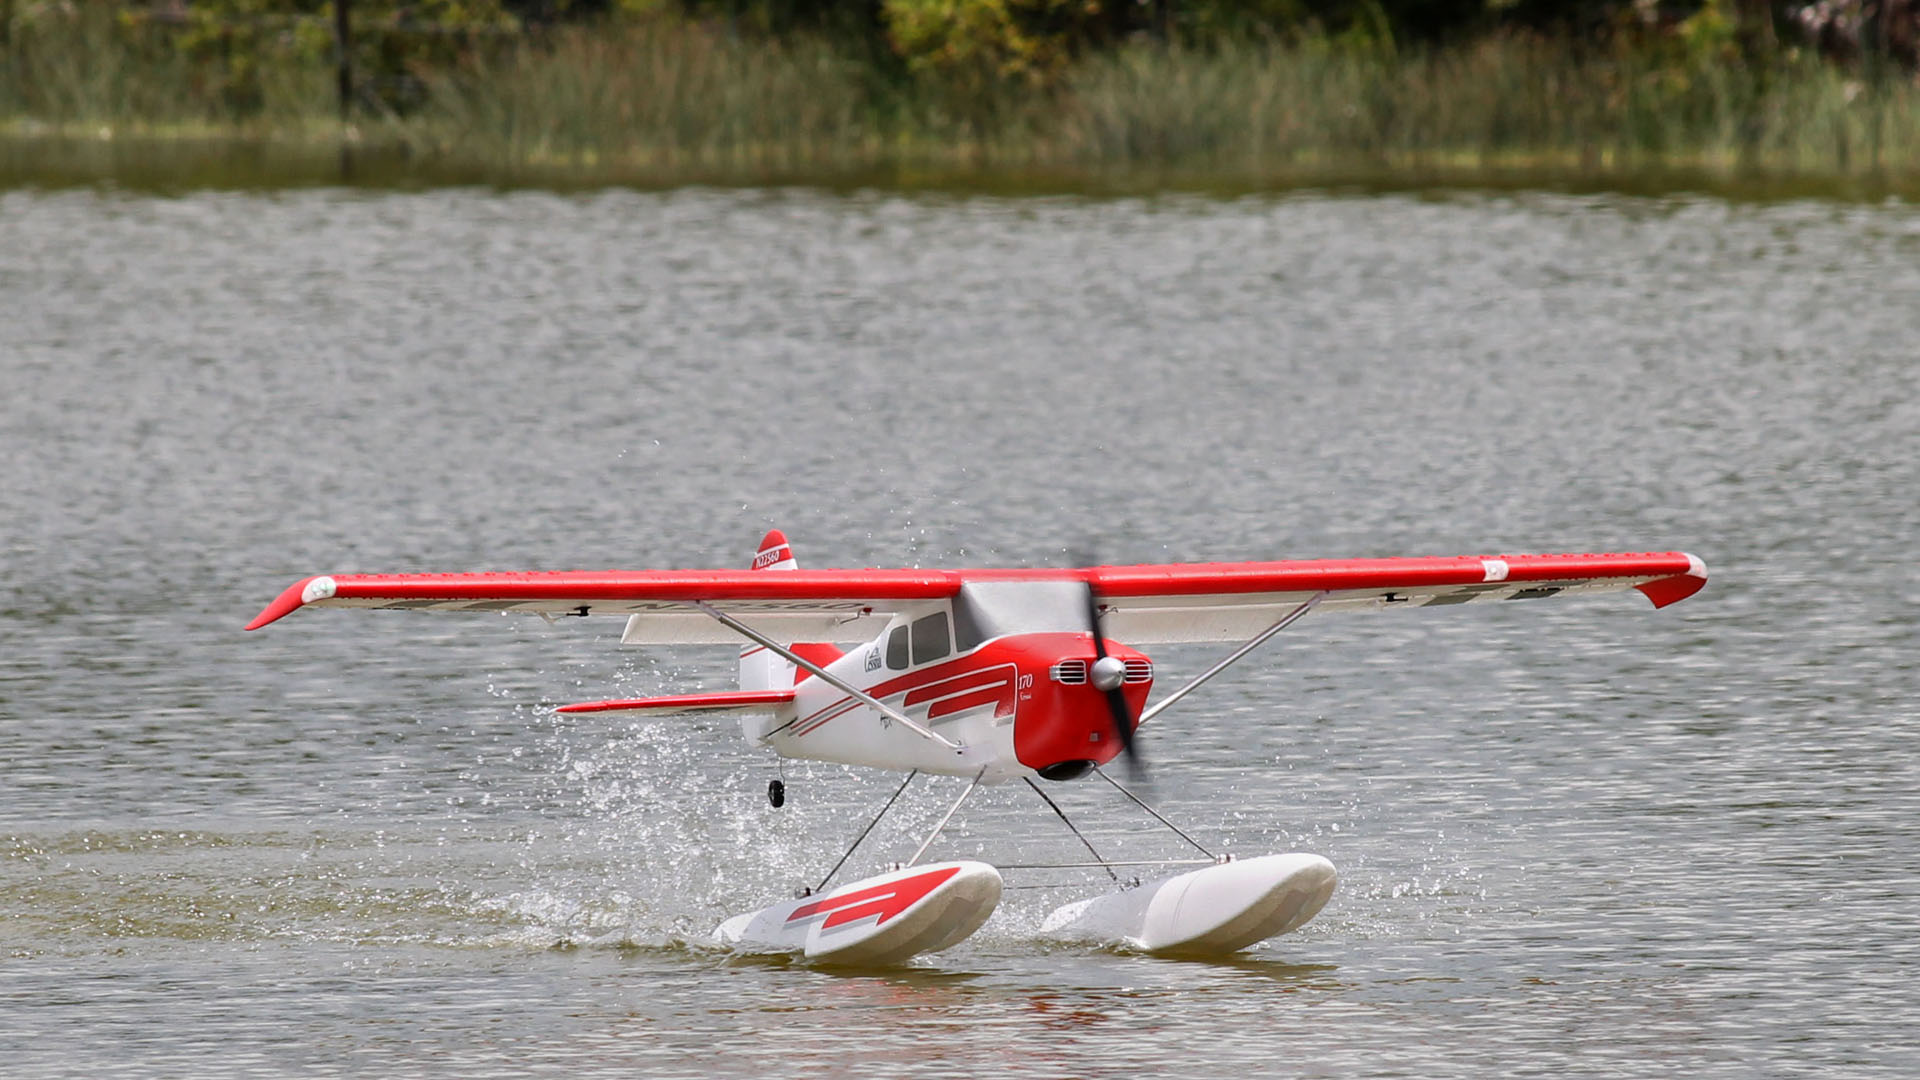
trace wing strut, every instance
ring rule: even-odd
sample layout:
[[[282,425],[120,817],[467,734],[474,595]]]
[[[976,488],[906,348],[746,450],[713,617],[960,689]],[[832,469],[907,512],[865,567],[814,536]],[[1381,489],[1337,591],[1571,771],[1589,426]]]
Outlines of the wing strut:
[[[734,631],[803,668],[822,680],[923,737],[964,755],[964,748],[883,703],[820,666],[704,601],[689,601],[696,608]]]
[[[1316,593],[1203,673],[1169,696],[1143,712],[1135,724],[1144,724],[1173,704],[1217,675],[1316,607],[1329,594],[1324,591]]]

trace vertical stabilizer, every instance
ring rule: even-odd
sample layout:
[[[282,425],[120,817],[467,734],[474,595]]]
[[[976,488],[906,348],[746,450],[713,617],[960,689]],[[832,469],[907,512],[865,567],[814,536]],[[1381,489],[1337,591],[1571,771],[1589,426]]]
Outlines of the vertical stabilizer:
[[[739,662],[739,689],[750,691],[788,689],[795,684],[795,665],[779,655],[754,644],[743,646]],[[750,565],[753,571],[791,571],[799,569],[787,539],[779,529],[766,532]]]

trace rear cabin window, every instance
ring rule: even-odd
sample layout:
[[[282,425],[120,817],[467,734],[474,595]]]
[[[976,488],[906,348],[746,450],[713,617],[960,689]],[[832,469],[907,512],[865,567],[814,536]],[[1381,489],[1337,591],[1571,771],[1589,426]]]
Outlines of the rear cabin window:
[[[886,664],[889,669],[904,670],[909,666],[908,643],[908,629],[905,625],[894,629],[889,635],[886,650]]]
[[[947,617],[945,611],[913,621],[911,625],[911,637],[913,661],[918,666],[947,656],[950,651]]]

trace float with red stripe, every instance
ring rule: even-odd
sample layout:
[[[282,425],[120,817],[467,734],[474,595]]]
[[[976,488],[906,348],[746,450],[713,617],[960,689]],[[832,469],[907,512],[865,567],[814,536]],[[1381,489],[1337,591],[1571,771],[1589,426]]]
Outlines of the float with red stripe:
[[[893,965],[923,953],[941,951],[967,938],[991,916],[1002,894],[1002,878],[993,866],[975,861],[955,861],[909,867],[860,880],[831,891],[785,902],[727,920],[715,931],[716,940],[746,952],[793,952],[817,963],[860,966]]]

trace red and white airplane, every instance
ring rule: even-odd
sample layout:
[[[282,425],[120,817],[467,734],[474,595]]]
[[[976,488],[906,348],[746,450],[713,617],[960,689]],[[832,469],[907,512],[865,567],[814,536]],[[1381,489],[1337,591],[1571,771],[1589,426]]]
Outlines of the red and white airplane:
[[[1707,581],[1702,561],[1686,553],[1530,555],[1106,566],[1078,568],[800,570],[783,533],[768,532],[747,571],[716,570],[334,575],[307,578],[289,587],[246,627],[261,628],[305,606],[532,613],[545,617],[625,614],[625,645],[740,644],[739,690],[565,705],[564,713],[632,710],[737,713],[748,741],[782,755],[906,772],[900,791],[919,773],[958,775],[973,781],[912,858],[885,873],[826,891],[851,848],[815,890],[721,924],[716,937],[739,948],[799,952],[820,962],[886,964],[957,944],[984,923],[1002,894],[1000,872],[984,862],[919,863],[945,824],[978,785],[1023,780],[1060,813],[1033,779],[1063,781],[1095,773],[1202,851],[1194,869],[1065,906],[1046,920],[1047,933],[1126,942],[1150,952],[1195,955],[1230,953],[1305,923],[1329,900],[1337,878],[1330,862],[1298,852],[1238,860],[1208,852],[1099,768],[1131,749],[1134,731],[1307,613],[1421,608],[1636,589],[1661,608],[1692,595]],[[1149,707],[1154,663],[1130,643],[1237,642],[1220,661]],[[1089,868],[1126,866],[1095,854]]]

